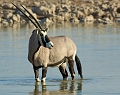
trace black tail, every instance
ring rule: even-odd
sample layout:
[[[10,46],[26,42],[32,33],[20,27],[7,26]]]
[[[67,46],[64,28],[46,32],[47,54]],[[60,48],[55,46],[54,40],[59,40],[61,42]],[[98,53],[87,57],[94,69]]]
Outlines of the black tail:
[[[79,74],[81,78],[83,78],[82,71],[82,66],[80,60],[76,54],[75,59],[78,72],[78,74]]]

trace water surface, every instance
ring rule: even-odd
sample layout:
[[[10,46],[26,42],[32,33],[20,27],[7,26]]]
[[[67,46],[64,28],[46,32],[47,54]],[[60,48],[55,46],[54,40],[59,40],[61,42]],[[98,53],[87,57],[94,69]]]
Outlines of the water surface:
[[[79,77],[77,73],[76,66],[75,67],[76,74],[76,78],[73,82],[70,77],[69,75],[69,81],[62,81],[62,77],[58,69],[59,68],[49,68],[48,70],[46,82],[46,86],[43,86],[40,82],[39,84],[35,83],[33,69],[32,71],[32,66],[28,61],[27,59],[28,47],[29,38],[34,28],[32,25],[16,25],[12,27],[2,27],[0,30],[0,65],[1,63],[0,70],[0,95],[42,95],[40,94],[47,95],[119,95],[120,93],[120,38],[120,24],[105,25],[101,24],[86,24],[82,23],[74,24],[68,24],[64,23],[62,24],[52,25],[48,26],[50,27],[48,34],[50,36],[64,35],[68,36],[76,43],[77,47],[77,53],[82,63],[83,69],[83,75],[84,79],[82,81]]]

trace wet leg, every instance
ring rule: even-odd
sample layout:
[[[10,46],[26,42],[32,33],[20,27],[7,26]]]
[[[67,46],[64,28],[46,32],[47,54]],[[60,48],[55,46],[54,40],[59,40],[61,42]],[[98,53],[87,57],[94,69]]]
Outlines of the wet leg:
[[[35,77],[36,82],[40,82],[39,75],[39,68],[37,68],[33,66]]]
[[[74,65],[74,60],[70,59],[68,61],[68,67],[71,74],[72,80],[73,80],[75,76]]]
[[[59,69],[63,77],[63,80],[68,80],[68,73],[65,67],[61,65],[60,67],[59,65]]]
[[[45,82],[47,71],[47,67],[43,67],[42,70],[42,80],[40,81]]]

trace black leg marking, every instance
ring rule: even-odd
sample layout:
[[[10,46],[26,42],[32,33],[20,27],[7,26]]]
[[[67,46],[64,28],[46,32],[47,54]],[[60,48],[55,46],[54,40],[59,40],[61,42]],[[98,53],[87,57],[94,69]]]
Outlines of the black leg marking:
[[[39,68],[37,68],[33,66],[35,77],[35,79],[39,78]]]
[[[42,81],[45,82],[45,80],[47,72],[47,67],[43,67],[42,70]]]
[[[69,70],[71,74],[72,80],[73,80],[75,76],[74,65],[74,60],[70,59],[68,61],[69,66],[68,64],[69,68]]]
[[[68,73],[65,67],[61,66],[59,66],[59,69],[63,77],[63,81],[65,79],[67,79],[68,75]]]

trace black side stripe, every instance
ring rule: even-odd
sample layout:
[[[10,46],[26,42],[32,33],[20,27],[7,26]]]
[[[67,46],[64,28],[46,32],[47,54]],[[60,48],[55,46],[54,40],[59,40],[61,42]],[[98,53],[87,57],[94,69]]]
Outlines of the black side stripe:
[[[53,67],[58,65],[62,63],[62,62],[65,63],[66,61],[66,57],[63,58],[63,59],[58,62],[51,64],[46,65],[49,67]]]

